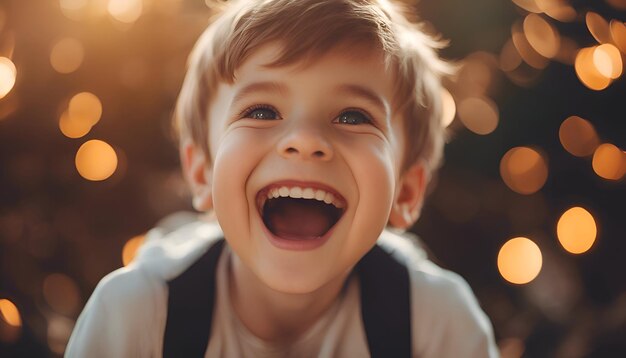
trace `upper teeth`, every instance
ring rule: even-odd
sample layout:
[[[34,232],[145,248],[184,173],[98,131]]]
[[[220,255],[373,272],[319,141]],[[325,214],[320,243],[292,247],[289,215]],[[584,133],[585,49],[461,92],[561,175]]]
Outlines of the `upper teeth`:
[[[269,199],[281,197],[312,199],[325,202],[327,204],[332,204],[338,208],[344,208],[344,203],[336,198],[333,194],[321,189],[294,187],[281,186],[281,187],[272,188],[267,193],[267,198]]]

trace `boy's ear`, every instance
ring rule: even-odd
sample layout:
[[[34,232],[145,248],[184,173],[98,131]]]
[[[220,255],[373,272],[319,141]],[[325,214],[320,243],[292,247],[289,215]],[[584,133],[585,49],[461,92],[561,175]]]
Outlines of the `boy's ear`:
[[[189,139],[180,146],[180,155],[184,176],[192,192],[193,206],[197,211],[204,212],[208,211],[213,208],[212,191],[212,170],[210,161],[206,157],[205,152]]]
[[[400,229],[405,230],[411,227],[418,219],[422,208],[425,191],[428,180],[428,174],[422,162],[418,161],[409,167],[401,176],[398,185],[389,219],[389,224],[394,227]]]

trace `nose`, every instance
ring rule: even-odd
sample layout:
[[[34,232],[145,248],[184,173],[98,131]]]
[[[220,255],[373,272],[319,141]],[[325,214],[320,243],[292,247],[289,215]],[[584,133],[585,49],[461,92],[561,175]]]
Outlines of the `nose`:
[[[288,132],[278,143],[277,150],[280,155],[286,158],[299,158],[305,160],[316,160],[327,161],[331,160],[334,154],[333,149],[331,144],[319,128],[312,128],[312,126],[300,126]]]

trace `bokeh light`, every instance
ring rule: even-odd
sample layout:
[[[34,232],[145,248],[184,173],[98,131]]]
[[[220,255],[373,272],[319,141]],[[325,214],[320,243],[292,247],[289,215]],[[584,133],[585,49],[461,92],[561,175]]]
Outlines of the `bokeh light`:
[[[539,13],[542,11],[541,10],[537,5],[535,0],[512,0],[513,4],[514,3],[521,8],[531,13]]]
[[[566,211],[560,218],[557,224],[557,236],[560,243],[566,251],[575,254],[579,254],[588,251],[596,240],[597,232],[596,223],[592,215],[588,211],[581,207],[573,207]]]
[[[14,303],[7,299],[0,299],[0,352],[5,343],[11,344],[15,342],[20,338],[22,330],[22,319],[19,311]]]
[[[92,128],[91,124],[87,121],[83,121],[70,117],[67,111],[64,111],[60,117],[59,123],[59,127],[62,133],[66,136],[70,138],[79,138],[85,136]]]
[[[504,45],[501,50],[500,57],[500,67],[503,71],[508,72],[515,70],[522,63],[522,59],[510,38]]]
[[[542,256],[541,251],[537,245],[530,239],[523,237],[516,237],[506,242],[501,248],[498,254],[497,261],[498,270],[503,278],[509,282],[516,284],[525,284],[535,279],[541,270],[542,264]]]
[[[538,6],[544,13],[552,18],[562,22],[571,22],[575,20],[577,16],[577,11],[564,0],[534,0]]]
[[[22,321],[19,311],[13,302],[7,299],[0,299],[0,316],[5,322],[11,326],[16,327],[21,327]]]
[[[456,105],[453,97],[448,90],[444,89],[442,91],[442,104],[443,108],[442,119],[442,125],[447,128],[453,121],[455,117],[456,113]]]
[[[76,314],[80,305],[80,291],[75,281],[66,275],[58,273],[54,273],[47,275],[43,282],[43,295],[45,300],[52,309],[59,313],[70,316]]]
[[[99,140],[90,140],[82,145],[77,152],[75,159],[75,165],[80,175],[87,180],[96,181],[101,181],[110,177],[115,171],[117,167],[118,161],[115,151],[110,145],[103,141]]]
[[[594,12],[588,11],[585,17],[586,23],[589,30],[593,37],[601,44],[605,43],[609,43],[612,41],[608,22],[604,18],[598,14]]]
[[[536,150],[528,147],[516,147],[509,150],[503,157],[500,163],[500,173],[503,180],[510,189],[520,194],[528,195],[536,192],[541,189],[547,180],[548,172],[548,168],[545,160],[541,154]]]
[[[613,44],[603,44],[596,47],[593,53],[593,61],[595,66],[602,76],[613,79],[616,79],[622,75],[622,59],[619,51]]]
[[[626,0],[607,0],[605,1],[616,9],[621,10],[626,10]]]
[[[88,4],[88,0],[60,0],[59,3],[61,11],[67,18],[74,20],[82,20],[83,16]]]
[[[109,0],[107,9],[111,16],[117,20],[124,23],[134,23],[141,16],[143,9],[143,4],[142,0]]]
[[[76,39],[70,38],[67,38],[60,40],[55,44],[50,53],[50,63],[55,70],[60,73],[70,73],[77,70],[83,62],[83,59],[85,55],[85,50],[82,43]]]
[[[51,351],[59,355],[63,355],[70,337],[74,325],[74,321],[63,316],[59,315],[51,315],[48,320],[47,335],[48,335],[47,340],[48,346]]]
[[[619,48],[622,53],[626,54],[626,26],[623,22],[613,19],[615,20],[611,20],[610,25],[611,36],[615,45]]]
[[[610,78],[602,75],[602,74],[597,68],[593,58],[595,47],[588,47],[586,48],[582,48],[578,53],[575,60],[575,71],[580,81],[587,87],[593,90],[602,90],[608,87],[611,82]]]
[[[16,80],[17,72],[16,68],[13,62],[8,58],[4,57],[0,57],[0,99],[4,98],[13,88],[15,84]]]
[[[549,60],[536,51],[531,45],[522,30],[522,25],[515,23],[512,28],[512,40],[515,47],[522,58],[527,64],[534,68],[539,69],[543,69],[549,64]]]
[[[624,152],[614,145],[609,143],[604,143],[597,147],[593,155],[592,165],[595,173],[602,178],[610,180],[619,180],[624,176],[626,169],[626,155]]]
[[[579,157],[583,157],[592,155],[599,144],[599,139],[595,129],[590,122],[577,116],[570,116],[562,123],[559,129],[559,138],[561,143],[565,150],[574,155]]]
[[[138,250],[145,241],[145,235],[140,235],[132,238],[127,241],[124,246],[122,252],[122,261],[124,266],[126,266],[132,262],[135,257]]]
[[[525,36],[528,42],[532,47],[535,50],[541,55],[548,58],[554,57],[558,52],[560,45],[560,36],[555,27],[539,15],[531,13],[532,14],[527,15],[523,22],[523,28]]]
[[[98,97],[92,93],[88,92],[82,92],[73,96],[69,102],[68,110],[68,114],[71,120],[76,121],[80,121],[88,124],[91,126],[95,125],[100,120],[102,113],[102,105]]]
[[[484,135],[491,133],[496,129],[499,121],[499,114],[497,106],[491,99],[484,97],[469,97],[461,100],[458,107],[458,114],[461,121],[469,130],[477,134]]]

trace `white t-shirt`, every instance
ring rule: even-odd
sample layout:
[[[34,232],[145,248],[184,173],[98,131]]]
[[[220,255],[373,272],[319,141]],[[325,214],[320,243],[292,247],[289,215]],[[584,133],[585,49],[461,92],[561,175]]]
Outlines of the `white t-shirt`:
[[[149,238],[131,265],[117,270],[103,278],[96,288],[79,318],[66,349],[66,357],[161,357],[167,312],[168,281],[178,276],[205,253],[222,234],[219,225],[195,221],[163,237],[157,228],[149,233]],[[385,230],[377,243],[397,260],[407,266],[411,285],[412,344],[413,356],[426,358],[467,357],[498,357],[498,352],[495,346],[490,322],[479,306],[467,283],[458,275],[442,269],[426,259],[424,252],[408,240]],[[277,347],[253,335],[240,321],[232,308],[228,290],[230,250],[226,244],[217,266],[216,299],[211,338],[204,357],[367,357],[369,353],[360,311],[359,281],[356,275],[350,276],[340,295],[327,312],[290,347]]]

